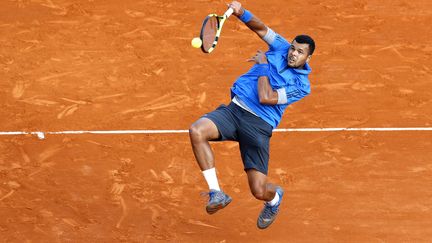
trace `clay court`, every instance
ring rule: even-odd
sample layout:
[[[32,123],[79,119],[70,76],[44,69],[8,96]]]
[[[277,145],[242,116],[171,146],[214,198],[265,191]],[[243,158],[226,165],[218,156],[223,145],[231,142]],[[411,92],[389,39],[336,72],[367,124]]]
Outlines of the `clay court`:
[[[33,135],[0,135],[0,242],[429,242],[432,238],[432,131],[400,131],[275,132],[271,141],[269,178],[286,189],[280,214],[274,224],[264,232],[256,228],[256,219],[263,205],[250,194],[237,143],[213,143],[220,184],[233,198],[233,202],[225,209],[210,217],[205,211],[206,198],[200,195],[208,189],[194,158],[187,133],[143,134],[46,134],[45,140]],[[187,130],[193,121],[230,99],[229,89],[236,78],[248,70],[251,64],[245,61],[259,49],[266,50],[266,45],[233,16],[226,22],[218,47],[209,56],[191,47],[190,40],[198,35],[204,16],[213,12],[220,14],[226,10],[225,1],[45,0],[2,0],[0,7],[0,130],[27,132],[142,130]],[[288,40],[304,32],[314,37],[318,46],[311,61],[311,95],[288,108],[279,128],[432,128],[432,26],[432,4],[429,0],[283,1],[244,0],[243,5]]]

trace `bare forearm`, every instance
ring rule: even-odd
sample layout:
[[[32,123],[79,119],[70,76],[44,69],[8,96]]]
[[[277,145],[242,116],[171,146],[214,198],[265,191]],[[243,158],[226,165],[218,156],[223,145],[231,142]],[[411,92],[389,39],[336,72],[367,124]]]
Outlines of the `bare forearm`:
[[[266,56],[264,52],[258,50],[255,56],[251,57],[248,61],[252,61],[256,63],[255,72],[259,73],[258,74],[258,81],[257,88],[259,99],[259,103],[269,105],[274,105],[278,103],[278,92],[273,90],[273,88],[270,83],[268,77],[269,69]]]
[[[278,94],[277,92],[273,90],[269,82],[268,77],[264,76],[260,76],[258,80],[258,90],[259,100],[261,104],[274,105],[278,103]]]
[[[266,35],[267,31],[267,27],[260,19],[255,16],[253,16],[251,20],[244,24],[249,27],[248,28],[255,32],[260,38],[262,38]]]
[[[238,1],[234,1],[228,6],[234,10],[234,15],[236,16],[261,38],[262,38],[266,35],[267,31],[267,27],[260,19],[255,16],[249,11],[242,7],[241,3],[237,2]]]

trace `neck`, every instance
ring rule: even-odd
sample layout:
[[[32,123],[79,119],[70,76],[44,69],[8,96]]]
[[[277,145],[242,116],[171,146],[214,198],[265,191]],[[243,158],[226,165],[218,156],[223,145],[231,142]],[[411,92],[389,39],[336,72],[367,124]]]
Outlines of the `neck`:
[[[297,67],[292,67],[288,65],[287,68],[300,69],[305,69],[305,63],[304,65]]]

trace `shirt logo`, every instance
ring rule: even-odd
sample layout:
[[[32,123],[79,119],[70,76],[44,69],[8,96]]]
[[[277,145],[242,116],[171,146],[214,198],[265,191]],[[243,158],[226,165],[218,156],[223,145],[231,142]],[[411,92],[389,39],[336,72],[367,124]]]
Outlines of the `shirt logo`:
[[[288,70],[289,67],[287,66],[284,68],[280,71],[279,70],[279,74],[281,74],[287,70]]]

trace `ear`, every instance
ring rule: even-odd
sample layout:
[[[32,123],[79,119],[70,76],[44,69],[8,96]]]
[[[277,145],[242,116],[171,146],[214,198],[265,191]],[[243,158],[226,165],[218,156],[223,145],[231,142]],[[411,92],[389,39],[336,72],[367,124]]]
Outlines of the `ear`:
[[[306,60],[306,63],[308,63],[312,57],[312,55],[309,55]]]

